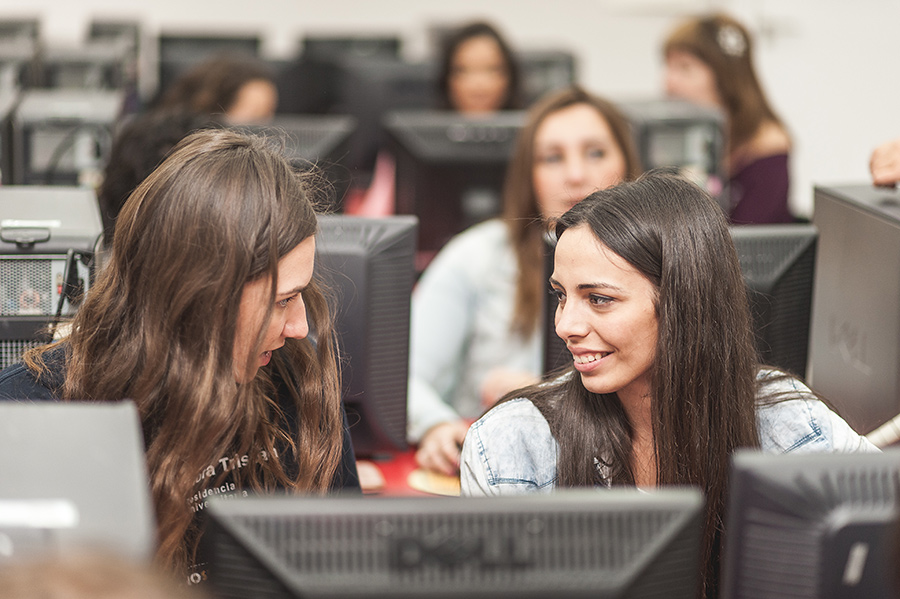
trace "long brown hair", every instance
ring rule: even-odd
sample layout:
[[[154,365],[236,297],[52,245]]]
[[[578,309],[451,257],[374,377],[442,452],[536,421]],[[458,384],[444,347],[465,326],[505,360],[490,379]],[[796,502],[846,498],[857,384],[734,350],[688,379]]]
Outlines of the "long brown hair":
[[[764,122],[770,121],[782,126],[782,122],[771,107],[756,75],[752,57],[753,43],[750,33],[742,24],[730,16],[719,13],[686,21],[673,30],[664,43],[664,55],[674,51],[683,51],[693,55],[710,67],[714,74],[718,92],[728,116],[728,143],[730,152],[750,140]]]
[[[658,335],[652,372],[652,420],[658,485],[694,485],[705,491],[707,503],[701,566],[706,591],[716,588],[715,564],[723,525],[730,454],[739,447],[759,447],[756,407],[758,361],[744,281],[725,218],[715,201],[698,186],[672,175],[654,174],[592,194],[557,220],[556,233],[561,236],[566,230],[586,223],[601,243],[637,269],[657,290]],[[564,487],[636,483],[631,469],[632,427],[616,394],[595,395],[586,390],[576,372],[552,385],[533,389],[530,395],[547,420],[559,445],[557,485]],[[602,475],[595,460],[606,467]]]
[[[519,134],[506,175],[503,193],[503,217],[508,225],[510,240],[516,254],[518,273],[512,330],[524,336],[530,335],[537,327],[546,290],[543,268],[544,260],[544,244],[542,237],[546,230],[533,184],[534,156],[534,141],[538,130],[548,116],[574,105],[585,104],[594,108],[608,124],[616,143],[624,155],[626,167],[625,180],[633,180],[643,171],[628,122],[616,106],[607,100],[590,94],[578,87],[571,87],[549,94],[529,111],[526,123]]]
[[[61,396],[67,399],[97,401],[132,398],[140,409],[151,488],[156,507],[160,564],[179,571],[192,560],[199,535],[188,499],[210,483],[197,475],[224,457],[250,455],[250,466],[228,472],[238,489],[268,490],[279,486],[298,491],[325,492],[332,480],[340,462],[342,435],[338,374],[332,323],[323,293],[315,281],[302,293],[317,341],[289,339],[250,383],[236,384],[233,351],[241,293],[246,282],[269,278],[272,301],[256,342],[260,345],[274,304],[278,260],[316,232],[316,218],[307,187],[280,154],[260,139],[222,130],[194,133],[177,145],[168,159],[135,189],[117,220],[111,260],[81,305],[65,346],[67,374]],[[40,372],[47,347],[27,356],[29,367]],[[282,380],[290,396],[277,401],[274,394],[275,379]],[[290,422],[297,421],[298,434],[292,434]]]

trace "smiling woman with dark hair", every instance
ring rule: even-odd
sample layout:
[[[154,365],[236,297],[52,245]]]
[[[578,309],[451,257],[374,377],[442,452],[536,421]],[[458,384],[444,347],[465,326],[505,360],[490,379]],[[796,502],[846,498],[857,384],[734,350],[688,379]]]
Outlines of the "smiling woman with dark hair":
[[[573,359],[568,371],[551,381],[513,392],[470,428],[463,447],[461,482],[464,495],[498,495],[549,491],[558,487],[695,485],[704,491],[707,501],[701,564],[705,595],[714,598],[730,456],[736,448],[749,447],[771,452],[878,451],[797,380],[758,363],[745,285],[726,221],[716,202],[698,186],[671,175],[653,174],[590,195],[558,219],[554,269],[550,282],[558,301],[555,318],[556,334],[565,341]]]
[[[460,448],[470,421],[507,392],[536,379],[542,374],[543,338],[541,310],[545,293],[543,237],[548,221],[557,217],[588,193],[637,176],[642,170],[626,119],[614,104],[574,86],[549,94],[532,107],[518,136],[507,172],[503,194],[503,216],[474,226],[453,238],[440,252],[421,277],[413,297],[411,329],[411,384],[408,403],[409,437],[418,444],[417,461],[422,467],[449,475],[456,475]]]

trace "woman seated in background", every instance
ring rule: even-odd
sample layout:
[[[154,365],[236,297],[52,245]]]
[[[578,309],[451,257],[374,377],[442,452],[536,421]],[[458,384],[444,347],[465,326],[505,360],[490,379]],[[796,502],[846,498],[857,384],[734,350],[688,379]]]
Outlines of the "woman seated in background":
[[[448,36],[443,45],[439,63],[438,86],[439,108],[470,116],[486,116],[500,111],[520,108],[519,70],[511,50],[498,31],[490,24],[483,22],[474,22],[456,30]],[[377,155],[371,181],[367,189],[349,200],[345,210],[350,213],[366,216],[375,216],[393,213],[395,200],[395,184],[396,164],[392,153],[382,148]]]
[[[672,175],[654,174],[591,195],[558,219],[554,269],[549,281],[558,300],[555,318],[556,332],[573,356],[569,370],[548,382],[512,393],[470,428],[462,454],[461,487],[465,495],[494,495],[547,492],[557,487],[694,485],[705,492],[707,502],[701,558],[705,596],[715,597],[719,544],[722,533],[730,455],[738,448],[758,448],[772,453],[801,452],[878,451],[796,379],[759,364],[744,281],[728,225],[717,203],[702,188]]]
[[[125,202],[134,190],[165,158],[178,143],[191,132],[201,129],[220,128],[220,124],[211,115],[179,110],[161,110],[138,115],[124,123],[117,131],[97,194],[104,232],[104,243],[107,248],[111,246],[116,220]]]
[[[283,156],[259,139],[224,130],[193,133],[130,196],[118,218],[110,260],[76,313],[68,339],[29,351],[24,362],[0,372],[0,398],[30,400],[135,401],[141,415],[151,489],[157,518],[158,564],[177,572],[199,574],[203,557],[197,555],[204,490],[228,487],[232,496],[278,489],[314,493],[358,486],[354,457],[342,408],[332,320],[319,284],[312,278],[317,221],[311,200],[312,188],[295,173]],[[315,344],[308,339],[308,315],[316,333]]]
[[[533,107],[517,140],[505,180],[503,216],[475,226],[455,237],[443,248],[422,275],[413,296],[411,330],[411,375],[408,407],[410,440],[418,443],[417,462],[425,468],[448,474],[457,473],[460,448],[469,424],[502,395],[537,380],[543,370],[543,303],[546,298],[544,221],[558,217],[588,193],[637,176],[641,170],[627,121],[612,104],[575,87],[551,94]]]
[[[786,223],[794,221],[788,205],[790,136],[766,98],[755,72],[752,59],[752,41],[749,33],[739,22],[728,16],[719,14],[690,20],[677,27],[667,38],[664,45],[666,63],[665,80],[666,91],[671,96],[723,110],[726,120],[727,155],[725,165],[729,179],[730,219],[735,224],[768,223]]]
[[[177,78],[169,88],[163,90],[153,110],[184,111],[203,114],[224,115],[229,124],[244,124],[265,123],[271,121],[276,112],[278,96],[274,72],[262,61],[253,57],[230,54],[221,54],[208,59],[192,67]]]
[[[502,110],[509,110],[521,108],[519,68],[509,46],[495,27],[485,22],[475,22],[460,28],[448,36],[443,45],[438,80],[441,108],[470,115],[487,114]]]

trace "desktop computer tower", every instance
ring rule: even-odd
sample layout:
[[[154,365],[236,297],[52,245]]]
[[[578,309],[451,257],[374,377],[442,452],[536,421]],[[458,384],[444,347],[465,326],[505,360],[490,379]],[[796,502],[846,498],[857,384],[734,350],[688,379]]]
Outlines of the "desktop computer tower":
[[[808,375],[813,388],[831,402],[857,432],[867,434],[900,413],[900,193],[896,190],[859,185],[815,188],[814,223],[819,231],[818,254],[815,277]]]
[[[49,327],[56,319],[70,317],[75,313],[82,294],[88,291],[93,276],[94,252],[102,231],[100,216],[94,191],[88,189],[38,186],[0,186],[0,369],[19,360],[23,351],[49,339]]]

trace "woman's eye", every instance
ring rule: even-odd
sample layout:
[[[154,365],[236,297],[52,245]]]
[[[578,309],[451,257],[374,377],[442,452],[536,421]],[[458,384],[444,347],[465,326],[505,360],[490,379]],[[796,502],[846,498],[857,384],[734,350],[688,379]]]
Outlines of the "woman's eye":
[[[598,305],[605,305],[612,302],[614,299],[607,296],[601,295],[595,295],[593,294],[589,296],[589,300],[591,304]]]
[[[565,294],[561,290],[553,289],[549,289],[549,293],[552,299],[553,299],[558,303],[562,303],[565,299]]]
[[[537,163],[548,164],[554,164],[562,161],[562,154],[553,154],[547,154],[539,155],[537,159]]]
[[[297,296],[298,295],[293,295],[289,297],[279,301],[277,303],[279,307],[286,308],[288,304],[295,300]]]
[[[606,153],[605,149],[599,148],[593,148],[588,150],[588,156],[595,159],[601,159],[605,157]]]

